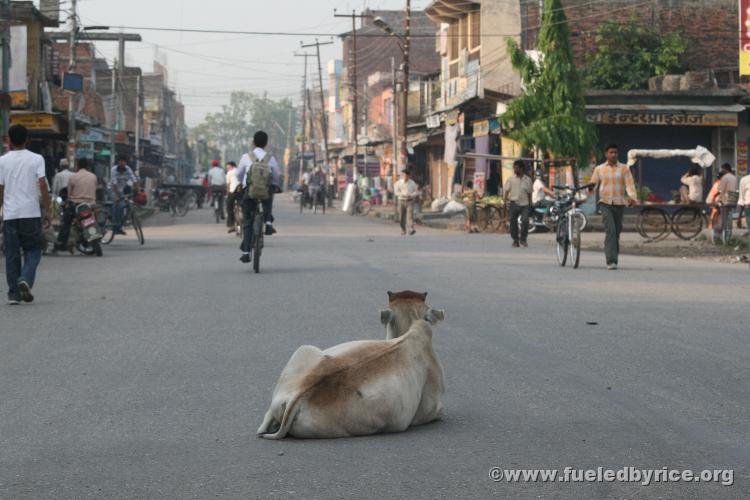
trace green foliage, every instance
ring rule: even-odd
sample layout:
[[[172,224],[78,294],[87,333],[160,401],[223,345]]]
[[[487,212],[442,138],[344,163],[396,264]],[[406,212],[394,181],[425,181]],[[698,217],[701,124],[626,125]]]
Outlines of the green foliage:
[[[593,89],[613,89],[632,90],[647,89],[649,78],[682,72],[685,68],[683,57],[688,44],[679,33],[662,34],[654,30],[646,29],[632,21],[627,23],[609,22],[603,25],[594,40],[595,50],[587,59],[587,64],[584,74],[586,84]]]
[[[524,94],[511,101],[506,112],[502,117],[503,125],[511,138],[519,142],[525,148],[538,148],[556,157],[573,157],[578,159],[580,164],[587,164],[597,140],[595,128],[586,118],[584,97],[579,74],[575,66],[572,51],[569,44],[570,34],[568,23],[560,0],[551,0],[546,2],[537,48],[543,55],[541,62],[535,62],[512,39],[508,39],[508,50],[513,66],[521,75],[525,86]]]
[[[288,124],[288,118],[289,110],[293,108],[291,101],[287,99],[276,101],[244,91],[236,91],[231,94],[229,104],[222,106],[222,111],[215,113],[208,113],[201,124],[191,129],[191,136],[195,139],[203,139],[214,144],[220,148],[225,147],[227,159],[237,161],[242,155],[250,150],[254,133],[259,130],[267,131],[272,143],[275,137],[281,144],[270,144],[272,150],[282,151],[287,137],[281,134],[275,135],[279,126],[287,133],[293,133],[285,130]]]

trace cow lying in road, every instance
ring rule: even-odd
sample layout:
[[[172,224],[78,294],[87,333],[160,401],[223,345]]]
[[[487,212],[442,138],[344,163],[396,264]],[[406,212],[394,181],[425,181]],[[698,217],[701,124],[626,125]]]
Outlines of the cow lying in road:
[[[442,368],[432,345],[432,326],[444,318],[444,311],[431,309],[425,302],[427,293],[404,292],[396,293],[389,292],[389,307],[381,312],[381,320],[386,327],[387,340],[346,342],[323,351],[313,346],[301,346],[293,355],[282,372],[273,393],[271,404],[257,433],[262,438],[281,439],[288,435],[300,438],[333,438],[403,431],[412,425],[424,424],[438,419],[442,410],[441,398],[444,391]]]

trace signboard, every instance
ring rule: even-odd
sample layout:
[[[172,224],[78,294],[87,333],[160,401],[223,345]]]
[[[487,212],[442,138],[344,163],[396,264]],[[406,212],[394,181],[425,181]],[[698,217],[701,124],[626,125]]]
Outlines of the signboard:
[[[750,0],[739,0],[739,19],[740,25],[739,29],[740,33],[740,57],[740,76],[750,75],[750,23]]]
[[[485,193],[486,183],[486,177],[485,172],[475,172],[473,179],[474,188],[477,192],[481,193]]]
[[[716,127],[738,127],[738,118],[736,113],[664,112],[625,113],[609,112],[587,114],[590,122],[603,125],[631,125],[654,126],[693,126]]]
[[[737,172],[739,176],[744,176],[748,174],[748,141],[737,141]]]
[[[44,130],[59,133],[59,127],[54,115],[41,113],[30,113],[28,114],[11,115],[10,120],[11,125],[22,125],[30,130]]]
[[[518,158],[522,157],[522,152],[523,152],[521,144],[505,136],[502,136],[501,141],[501,146],[502,156],[510,158]],[[513,160],[502,160],[501,174],[501,185],[513,175]]]
[[[473,137],[480,137],[489,135],[490,131],[490,127],[489,120],[481,120],[479,121],[475,121],[471,124],[473,124]]]

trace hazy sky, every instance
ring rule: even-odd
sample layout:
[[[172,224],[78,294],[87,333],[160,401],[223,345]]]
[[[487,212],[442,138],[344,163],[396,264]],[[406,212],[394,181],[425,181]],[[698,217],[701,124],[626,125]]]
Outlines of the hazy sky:
[[[170,85],[176,90],[185,104],[188,124],[194,125],[200,122],[206,113],[218,110],[226,102],[231,90],[244,90],[259,93],[266,91],[270,97],[290,96],[297,99],[300,93],[304,59],[292,56],[302,42],[315,42],[315,37],[293,36],[257,36],[222,34],[205,34],[152,31],[124,30],[128,32],[139,31],[144,42],[127,44],[126,63],[151,70],[158,45],[160,58],[165,58],[170,72]],[[343,0],[78,0],[79,17],[84,25],[92,25],[254,31],[275,31],[339,33],[350,30],[351,20],[333,18],[334,7],[341,13],[350,13],[353,8],[404,9],[405,0],[347,1]],[[336,44],[321,48],[323,64],[331,58],[341,58],[341,46],[335,38]],[[111,62],[116,53],[116,43],[98,42],[97,48]],[[429,4],[429,0],[412,0],[412,9],[422,9]],[[308,69],[317,75],[317,66],[313,59]],[[70,0],[63,2],[63,8],[69,8]]]

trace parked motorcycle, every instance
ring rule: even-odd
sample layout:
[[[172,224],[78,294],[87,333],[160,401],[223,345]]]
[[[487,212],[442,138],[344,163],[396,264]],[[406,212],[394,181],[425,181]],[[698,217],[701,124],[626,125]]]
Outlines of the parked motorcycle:
[[[101,241],[103,236],[95,208],[85,202],[77,205],[71,229],[71,233],[75,242],[75,248],[81,253],[85,255],[94,255],[101,257],[103,254]]]

